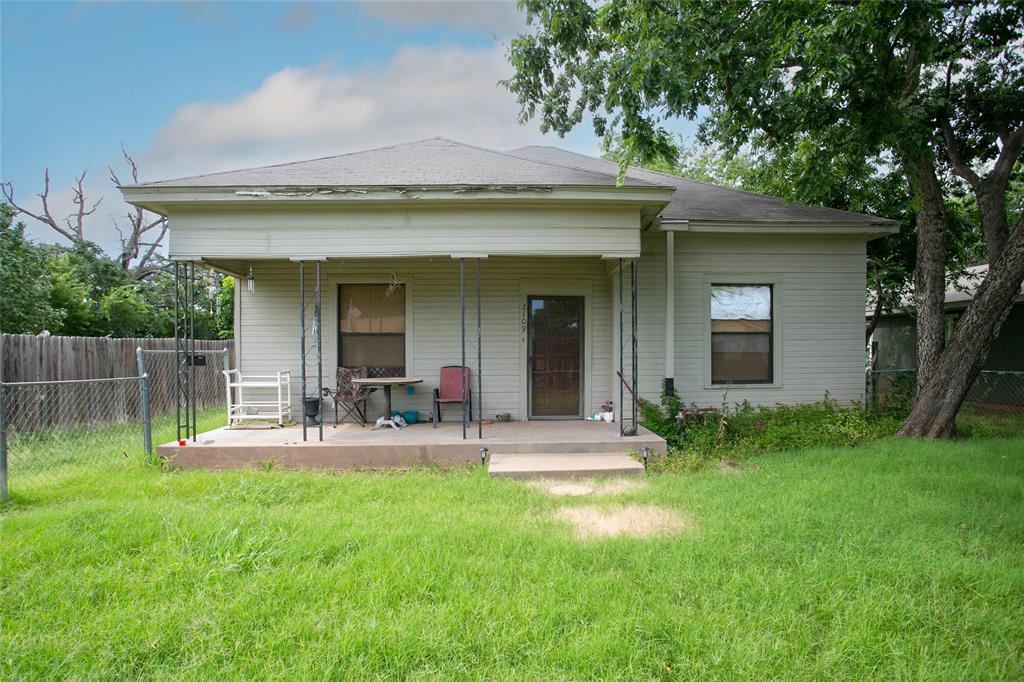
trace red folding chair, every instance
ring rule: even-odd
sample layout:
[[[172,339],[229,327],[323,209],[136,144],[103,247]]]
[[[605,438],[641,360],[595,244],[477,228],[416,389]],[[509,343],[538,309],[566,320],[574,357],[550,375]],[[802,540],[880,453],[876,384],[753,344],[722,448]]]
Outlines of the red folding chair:
[[[470,387],[470,371],[468,367],[460,366],[443,366],[440,372],[440,386],[433,390],[433,408],[432,413],[433,429],[442,420],[441,409],[442,404],[461,404],[466,403],[469,411],[469,420],[472,421],[472,393]]]

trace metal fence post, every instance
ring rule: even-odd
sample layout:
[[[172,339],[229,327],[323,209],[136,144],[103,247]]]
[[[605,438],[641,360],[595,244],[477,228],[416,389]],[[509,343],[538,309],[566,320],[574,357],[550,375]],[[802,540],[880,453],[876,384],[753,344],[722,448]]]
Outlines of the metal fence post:
[[[143,444],[145,453],[148,457],[152,456],[152,430],[150,404],[150,392],[149,377],[145,369],[144,352],[141,347],[137,347],[137,360],[139,376],[143,435]]]
[[[8,479],[8,453],[6,433],[6,415],[5,396],[6,390],[3,384],[0,382],[0,503],[5,503],[9,500]]]
[[[8,480],[8,453],[6,433],[6,412],[5,395],[6,391],[3,382],[4,337],[0,333],[0,503],[6,503],[9,499]]]

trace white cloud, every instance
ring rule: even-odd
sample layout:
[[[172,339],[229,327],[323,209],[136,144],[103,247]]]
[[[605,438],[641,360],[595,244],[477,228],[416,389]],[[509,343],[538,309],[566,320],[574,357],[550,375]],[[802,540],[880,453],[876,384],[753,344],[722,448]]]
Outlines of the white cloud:
[[[142,164],[148,178],[168,177],[325,156],[440,135],[498,149],[533,143],[559,143],[540,135],[536,122],[519,125],[516,99],[497,82],[511,73],[502,48],[471,49],[448,47],[407,47],[397,52],[389,62],[347,70],[323,66],[313,69],[285,68],[267,77],[257,89],[229,102],[195,102],[181,108],[158,133]],[[579,137],[584,151],[592,151],[592,136],[584,129]]]
[[[472,30],[484,30],[497,37],[507,37],[527,30],[525,11],[520,11],[514,1],[496,0],[370,0],[359,5],[366,15],[403,27],[428,26],[444,26]]]

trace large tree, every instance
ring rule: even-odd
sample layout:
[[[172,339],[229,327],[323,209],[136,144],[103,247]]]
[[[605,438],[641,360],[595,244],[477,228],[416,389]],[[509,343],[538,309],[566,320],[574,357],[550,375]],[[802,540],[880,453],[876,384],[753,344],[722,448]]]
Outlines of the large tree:
[[[509,56],[517,72],[506,84],[519,98],[524,120],[540,114],[542,129],[566,133],[591,115],[596,133],[621,138],[622,161],[671,156],[677,151],[664,121],[680,117],[694,118],[703,106],[711,112],[702,127],[704,137],[735,149],[756,139],[769,147],[787,148],[810,138],[824,167],[833,159],[881,159],[902,173],[913,196],[916,215],[915,297],[918,332],[918,393],[902,434],[944,436],[953,433],[954,419],[996,336],[1024,277],[1024,228],[1009,223],[1005,195],[1024,138],[1024,6],[1018,2],[830,2],[826,0],[779,0],[764,3],[697,0],[617,0],[593,5],[585,0],[521,0],[536,31],[514,39]],[[942,179],[948,167],[967,182],[979,208],[989,263],[989,273],[945,345],[943,328],[949,187]]]

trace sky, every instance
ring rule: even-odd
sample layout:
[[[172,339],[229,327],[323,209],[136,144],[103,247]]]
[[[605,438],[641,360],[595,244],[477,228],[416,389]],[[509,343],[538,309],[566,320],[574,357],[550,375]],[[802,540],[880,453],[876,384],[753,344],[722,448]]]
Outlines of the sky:
[[[497,82],[512,73],[506,58],[509,41],[528,26],[513,2],[482,1],[268,2],[188,1],[24,2],[0,0],[0,180],[12,183],[18,203],[37,210],[45,168],[51,172],[51,210],[59,219],[73,211],[71,183],[84,169],[89,199],[103,201],[86,224],[86,236],[111,251],[117,244],[115,220],[129,210],[109,179],[109,165],[124,179],[128,172],[120,157],[122,145],[138,161],[142,182],[327,156],[440,135],[490,148],[509,149],[528,144],[552,144],[583,153],[597,154],[600,143],[586,123],[564,138],[540,134],[538,120],[519,124],[516,100]],[[23,216],[34,239],[61,242],[55,232]],[[695,125],[684,120],[671,126],[683,134],[692,134]]]

